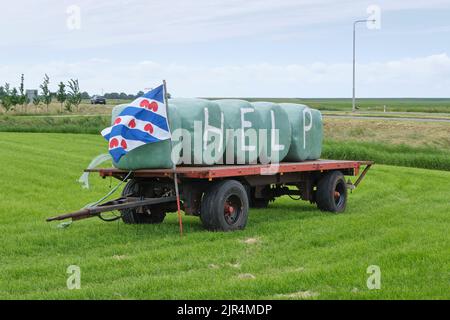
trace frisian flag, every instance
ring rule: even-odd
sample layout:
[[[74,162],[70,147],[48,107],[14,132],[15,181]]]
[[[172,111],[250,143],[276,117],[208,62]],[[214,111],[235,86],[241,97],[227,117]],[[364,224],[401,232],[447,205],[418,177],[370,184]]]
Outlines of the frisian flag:
[[[119,115],[112,126],[103,130],[101,134],[109,143],[109,152],[116,163],[118,163],[122,157],[132,150],[144,145],[165,140],[171,139],[171,135],[168,123],[167,114],[165,103],[165,93],[164,84],[152,90],[130,103]]]

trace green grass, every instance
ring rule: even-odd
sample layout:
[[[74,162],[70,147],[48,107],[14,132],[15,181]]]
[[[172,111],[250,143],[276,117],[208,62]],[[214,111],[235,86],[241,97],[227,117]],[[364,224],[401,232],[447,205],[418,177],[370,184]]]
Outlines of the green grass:
[[[56,116],[52,117],[42,116],[0,116],[0,132],[19,132],[52,133],[80,133],[99,134],[102,130],[110,125],[110,116]]]
[[[384,106],[386,106],[388,112],[407,112],[440,113],[450,113],[450,98],[361,98],[357,100],[357,105],[360,113],[364,113],[376,111],[384,111]],[[277,103],[284,102],[306,104],[313,108],[325,111],[351,111],[352,107],[352,103],[351,99],[345,98],[254,98],[248,97],[246,98],[236,98],[251,101],[269,101]],[[110,114],[112,107],[120,104],[129,103],[131,100],[107,99],[107,106],[99,105],[91,105],[89,100],[83,100],[79,111],[73,113],[84,114]],[[21,106],[18,106],[16,111],[11,111],[7,114],[21,115],[25,116],[29,115],[60,114],[60,104],[54,101],[47,112],[46,107],[41,105],[38,109],[32,105],[28,106],[23,110]],[[205,98],[211,100],[222,99],[224,98]],[[0,114],[5,113],[4,109],[0,108]],[[64,114],[71,114],[64,110]]]
[[[182,299],[240,299],[281,298],[300,291],[319,293],[318,299],[344,298],[353,299],[449,299],[450,240],[448,236],[450,204],[449,200],[450,172],[376,165],[356,191],[350,195],[347,212],[341,215],[321,213],[312,205],[283,198],[272,204],[268,210],[251,210],[247,230],[233,233],[213,233],[204,231],[198,218],[184,217],[185,237],[180,240],[176,216],[170,215],[161,226],[128,226],[121,223],[108,224],[97,220],[75,222],[69,229],[57,229],[56,225],[43,222],[48,216],[76,209],[99,198],[109,190],[109,181],[91,177],[92,190],[82,190],[76,182],[82,170],[94,156],[106,150],[101,137],[92,135],[0,133],[2,177],[0,181],[0,232],[2,239],[0,250],[0,299],[75,299],[79,298],[146,299],[169,298]],[[67,267],[73,264],[81,267],[81,290],[70,291],[66,289]],[[379,265],[382,273],[382,290],[368,290],[366,269],[370,265]],[[252,274],[256,279],[240,279],[240,274]],[[258,239],[252,244],[243,243],[248,238]]]
[[[416,136],[405,138],[401,144],[392,144],[385,141],[369,141],[374,137],[385,135],[396,131],[399,135],[406,134],[408,127],[404,127],[394,130],[395,124],[387,123],[388,131],[378,123],[373,124],[369,121],[359,122],[352,120],[343,125],[341,119],[337,120],[327,119],[324,125],[331,126],[326,135],[327,139],[324,145],[323,157],[334,159],[343,159],[374,160],[378,163],[384,164],[442,170],[450,170],[450,149],[448,149],[448,136],[446,144],[437,146],[407,146],[406,144],[419,141]],[[0,116],[0,132],[62,133],[93,134],[98,136],[103,129],[110,125],[110,118],[106,116],[75,116],[49,117],[23,116],[19,117],[13,116]],[[428,131],[423,138],[432,141],[431,135],[436,136],[445,132],[446,125],[432,124],[413,124],[422,126],[421,134]],[[393,137],[387,136],[384,140],[393,140]],[[350,126],[353,122],[354,127]]]
[[[431,147],[413,147],[405,145],[390,145],[385,143],[367,142],[354,142],[356,141],[347,142],[327,140],[324,145],[322,157],[328,159],[363,160],[372,160],[380,164],[386,164],[400,166],[421,168],[441,170],[445,170],[450,171],[450,150]]]
[[[450,113],[450,98],[377,98],[362,98],[357,100],[357,106],[360,108],[359,111],[383,111],[386,104],[388,111],[401,112],[416,112],[439,113]],[[351,99],[343,98],[239,98],[250,101],[269,101],[277,103],[284,102],[306,104],[311,107],[322,110],[335,111],[351,111],[352,107],[352,103]],[[212,99],[221,99],[219,98],[209,98]]]

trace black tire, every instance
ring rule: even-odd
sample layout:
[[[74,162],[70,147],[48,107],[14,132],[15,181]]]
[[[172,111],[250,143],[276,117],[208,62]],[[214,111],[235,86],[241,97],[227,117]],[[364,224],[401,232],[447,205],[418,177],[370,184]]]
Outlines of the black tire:
[[[344,175],[339,171],[333,171],[325,174],[319,181],[317,187],[316,198],[316,202],[319,209],[323,211],[338,213],[344,212],[346,208],[347,202],[347,185],[345,181]]]
[[[156,206],[152,206],[151,209],[149,207],[137,208],[121,210],[122,219],[125,224],[159,224],[163,222],[165,218],[166,214],[163,208],[160,208]],[[139,197],[143,194],[139,184],[136,180],[130,180],[125,187],[122,192],[122,196],[134,196]]]
[[[202,200],[200,217],[204,227],[209,230],[214,231],[232,231],[245,229],[248,217],[249,202],[246,190],[240,182],[233,180],[227,180],[215,183],[210,190],[205,193]]]

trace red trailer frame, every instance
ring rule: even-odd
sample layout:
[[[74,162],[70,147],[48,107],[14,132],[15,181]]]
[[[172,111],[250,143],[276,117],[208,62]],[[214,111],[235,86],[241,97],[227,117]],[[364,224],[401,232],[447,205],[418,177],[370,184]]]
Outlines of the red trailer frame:
[[[253,164],[251,165],[225,165],[189,167],[185,166],[176,168],[176,171],[180,178],[197,179],[210,179],[225,178],[260,175],[271,175],[263,173],[270,171],[274,165]],[[358,175],[361,166],[370,166],[374,163],[371,161],[357,161],[335,160],[313,160],[315,161],[293,162],[280,163],[275,165],[277,169],[276,173],[281,175],[285,173],[300,172],[326,171],[333,170],[345,170],[349,175],[354,176]],[[133,171],[131,176],[141,178],[168,177],[172,177],[174,173],[174,169],[142,169]],[[128,175],[129,171],[111,168],[105,169],[88,169],[84,172],[98,172],[101,177],[113,177],[121,179]]]
[[[301,199],[314,203],[323,211],[340,212],[345,211],[347,200],[347,189],[356,189],[372,165],[373,161],[316,160],[312,161],[281,163],[274,165],[265,165],[261,164],[245,165],[185,166],[175,168],[177,174],[183,208],[186,214],[199,216],[207,229],[229,231],[245,228],[249,207],[263,208],[276,198],[284,195],[297,196]],[[129,180],[120,198],[94,207],[49,219],[49,221],[71,218],[75,220],[97,216],[101,218],[101,212],[118,210],[122,213],[121,217],[125,223],[161,223],[166,213],[176,211],[176,203],[173,191],[175,171],[171,169],[146,169],[129,171],[112,168],[102,168],[100,169],[88,169],[84,171],[98,173],[102,178],[113,177],[123,181]],[[345,181],[344,176],[358,176],[355,182]]]

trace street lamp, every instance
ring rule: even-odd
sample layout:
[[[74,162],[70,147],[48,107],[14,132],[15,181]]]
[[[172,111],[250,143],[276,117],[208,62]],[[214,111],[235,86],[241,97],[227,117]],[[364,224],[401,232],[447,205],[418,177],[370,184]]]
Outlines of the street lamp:
[[[356,111],[356,92],[355,88],[356,78],[356,25],[359,23],[365,23],[370,22],[375,23],[376,21],[375,19],[371,20],[358,20],[353,23],[353,87],[352,106],[352,112]]]

